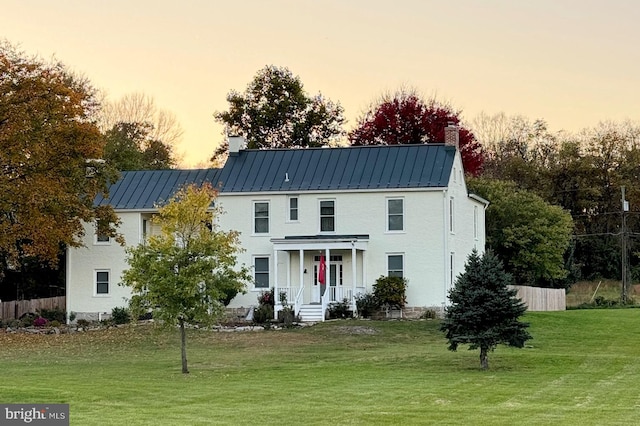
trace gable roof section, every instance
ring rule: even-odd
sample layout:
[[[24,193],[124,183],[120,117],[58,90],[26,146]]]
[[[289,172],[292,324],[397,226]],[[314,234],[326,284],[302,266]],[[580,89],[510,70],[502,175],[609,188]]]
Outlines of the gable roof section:
[[[438,187],[447,187],[455,155],[455,148],[437,144],[420,144],[416,145],[371,146],[333,148],[282,149],[266,150],[241,150],[238,155],[229,157],[219,177],[223,193],[268,192],[289,192],[323,190],[363,190]]]
[[[157,204],[162,204],[172,196],[183,185],[192,183],[199,184],[209,182],[216,188],[221,169],[198,169],[196,170],[164,170],[142,171],[131,171],[121,172],[121,178],[109,188],[109,198],[106,199],[99,195],[94,201],[94,206],[110,204],[114,209],[141,210],[154,209]]]

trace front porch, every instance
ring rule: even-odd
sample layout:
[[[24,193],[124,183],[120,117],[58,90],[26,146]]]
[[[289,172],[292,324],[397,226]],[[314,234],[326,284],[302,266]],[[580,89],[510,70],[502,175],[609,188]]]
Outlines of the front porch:
[[[317,236],[294,236],[271,240],[274,252],[274,285],[275,303],[274,314],[275,318],[284,307],[280,300],[280,294],[286,295],[286,302],[303,321],[324,321],[327,310],[331,304],[346,301],[356,313],[356,296],[365,293],[366,273],[366,252],[369,235],[319,235]],[[324,256],[326,268],[325,283],[321,284],[318,279],[321,256]]]

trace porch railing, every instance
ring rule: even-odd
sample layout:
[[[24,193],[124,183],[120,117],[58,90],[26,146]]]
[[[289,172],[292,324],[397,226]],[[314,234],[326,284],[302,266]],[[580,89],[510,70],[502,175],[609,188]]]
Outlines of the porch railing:
[[[357,296],[365,293],[365,287],[356,287],[356,288],[345,286],[329,286],[329,292],[330,302],[341,302],[345,299],[350,302],[354,300]]]
[[[304,289],[304,285],[301,285],[296,295],[294,302],[294,315],[296,316],[299,314],[302,304],[303,293]]]
[[[303,294],[304,286],[298,287],[282,287],[278,286],[278,294],[274,296],[276,300],[275,301],[274,318],[277,318],[277,313],[283,309],[280,295],[284,293],[286,295],[287,305],[293,305],[294,315],[298,315],[302,305],[302,298]]]

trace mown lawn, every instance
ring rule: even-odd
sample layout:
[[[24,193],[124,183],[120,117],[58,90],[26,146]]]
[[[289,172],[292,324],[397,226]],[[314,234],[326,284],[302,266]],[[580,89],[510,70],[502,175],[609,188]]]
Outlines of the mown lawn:
[[[156,332],[147,326],[89,332],[84,334],[35,336],[0,334],[0,403],[70,403],[71,425],[123,425],[295,424],[310,425],[339,424],[450,424],[507,425],[572,424],[589,425],[634,424],[640,420],[640,309],[614,310],[589,310],[526,314],[534,337],[524,349],[499,348],[490,355],[490,372],[479,370],[478,351],[448,351],[437,321],[336,321],[298,330],[231,333],[192,331],[187,342],[191,374],[181,375],[178,333]]]

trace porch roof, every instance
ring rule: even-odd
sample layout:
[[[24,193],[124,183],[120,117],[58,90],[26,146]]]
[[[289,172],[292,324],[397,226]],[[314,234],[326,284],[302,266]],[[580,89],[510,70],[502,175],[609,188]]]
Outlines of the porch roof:
[[[292,250],[312,250],[335,249],[347,249],[366,250],[369,239],[369,234],[352,234],[350,235],[322,235],[300,236],[286,236],[283,238],[272,238],[270,241],[274,244],[274,249],[283,251]]]

